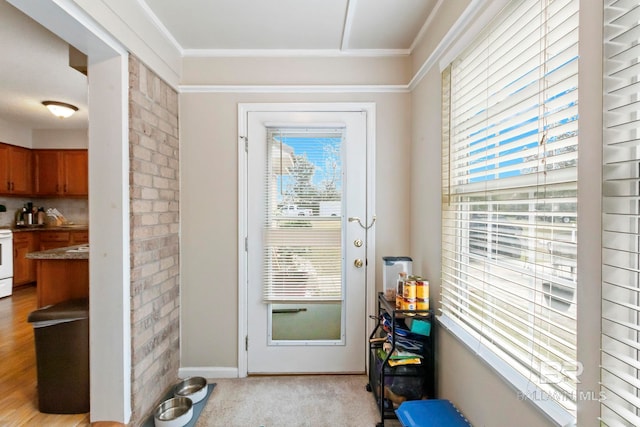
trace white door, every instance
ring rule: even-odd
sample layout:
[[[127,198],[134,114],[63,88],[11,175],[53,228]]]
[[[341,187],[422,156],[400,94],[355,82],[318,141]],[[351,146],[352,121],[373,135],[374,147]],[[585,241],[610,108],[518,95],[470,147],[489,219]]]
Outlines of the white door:
[[[366,320],[367,276],[367,232],[355,218],[365,225],[372,213],[367,211],[367,113],[363,111],[351,112],[248,112],[247,117],[247,294],[247,370],[248,374],[269,373],[317,373],[364,372],[366,368],[367,342]]]

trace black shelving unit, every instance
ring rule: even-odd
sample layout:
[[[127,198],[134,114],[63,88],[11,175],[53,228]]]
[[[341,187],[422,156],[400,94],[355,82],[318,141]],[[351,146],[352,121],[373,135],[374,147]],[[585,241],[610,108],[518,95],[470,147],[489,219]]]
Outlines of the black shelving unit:
[[[435,387],[435,354],[434,331],[435,324],[433,310],[396,310],[394,301],[387,301],[384,297],[383,293],[379,293],[377,307],[377,323],[370,335],[369,354],[369,382],[366,389],[373,393],[379,408],[381,420],[376,427],[384,427],[385,419],[396,419],[393,402],[385,397],[385,386],[394,393],[406,396],[408,401],[426,398],[432,399],[436,398]],[[408,349],[413,353],[422,355],[422,363],[418,365],[400,365],[393,367],[389,365],[391,355],[397,348],[401,349],[405,347],[403,342],[404,338],[410,338],[410,343],[418,346],[420,350]],[[429,322],[431,327],[429,335],[419,335],[410,333],[409,323],[417,320]],[[390,342],[392,350],[387,353],[382,349],[385,342]]]

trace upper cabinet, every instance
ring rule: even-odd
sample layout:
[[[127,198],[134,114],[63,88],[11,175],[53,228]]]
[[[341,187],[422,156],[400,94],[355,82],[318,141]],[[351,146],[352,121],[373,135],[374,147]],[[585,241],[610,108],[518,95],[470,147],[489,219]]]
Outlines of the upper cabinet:
[[[24,148],[0,143],[0,194],[7,195],[28,195],[32,194],[32,177],[33,175],[32,154],[31,150]]]
[[[88,196],[88,154],[87,150],[33,150],[35,185],[34,194],[38,196],[63,196],[67,197],[76,196]]]
[[[58,195],[60,188],[58,176],[59,176],[58,150],[35,150],[33,154],[34,160],[34,169],[35,173],[34,184],[34,191],[36,194],[47,195]]]
[[[63,197],[88,197],[88,149],[39,149],[33,150],[8,144],[0,143],[0,195]]]
[[[64,185],[63,187],[64,195],[83,196],[88,196],[88,150],[69,150],[62,152],[62,172]]]

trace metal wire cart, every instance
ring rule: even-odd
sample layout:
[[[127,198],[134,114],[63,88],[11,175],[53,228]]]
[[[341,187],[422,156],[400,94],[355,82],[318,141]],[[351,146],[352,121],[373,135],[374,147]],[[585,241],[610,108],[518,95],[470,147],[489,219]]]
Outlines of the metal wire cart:
[[[433,329],[435,325],[433,310],[408,310],[396,309],[394,302],[386,300],[382,292],[378,296],[377,324],[369,337],[369,382],[366,390],[372,392],[379,407],[381,420],[376,427],[383,427],[386,419],[397,419],[395,410],[404,401],[436,398],[435,387],[435,347]]]

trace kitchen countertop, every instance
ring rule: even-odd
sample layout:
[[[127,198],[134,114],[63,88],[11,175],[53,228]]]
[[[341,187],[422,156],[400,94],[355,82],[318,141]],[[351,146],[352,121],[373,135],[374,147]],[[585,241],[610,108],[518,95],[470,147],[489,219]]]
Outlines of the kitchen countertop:
[[[82,245],[78,245],[33,252],[25,254],[27,259],[44,260],[89,260],[89,247],[86,243]]]
[[[87,231],[89,227],[85,224],[80,224],[76,225],[52,226],[16,226],[0,227],[4,229],[11,229],[14,233],[19,232],[49,231]]]

